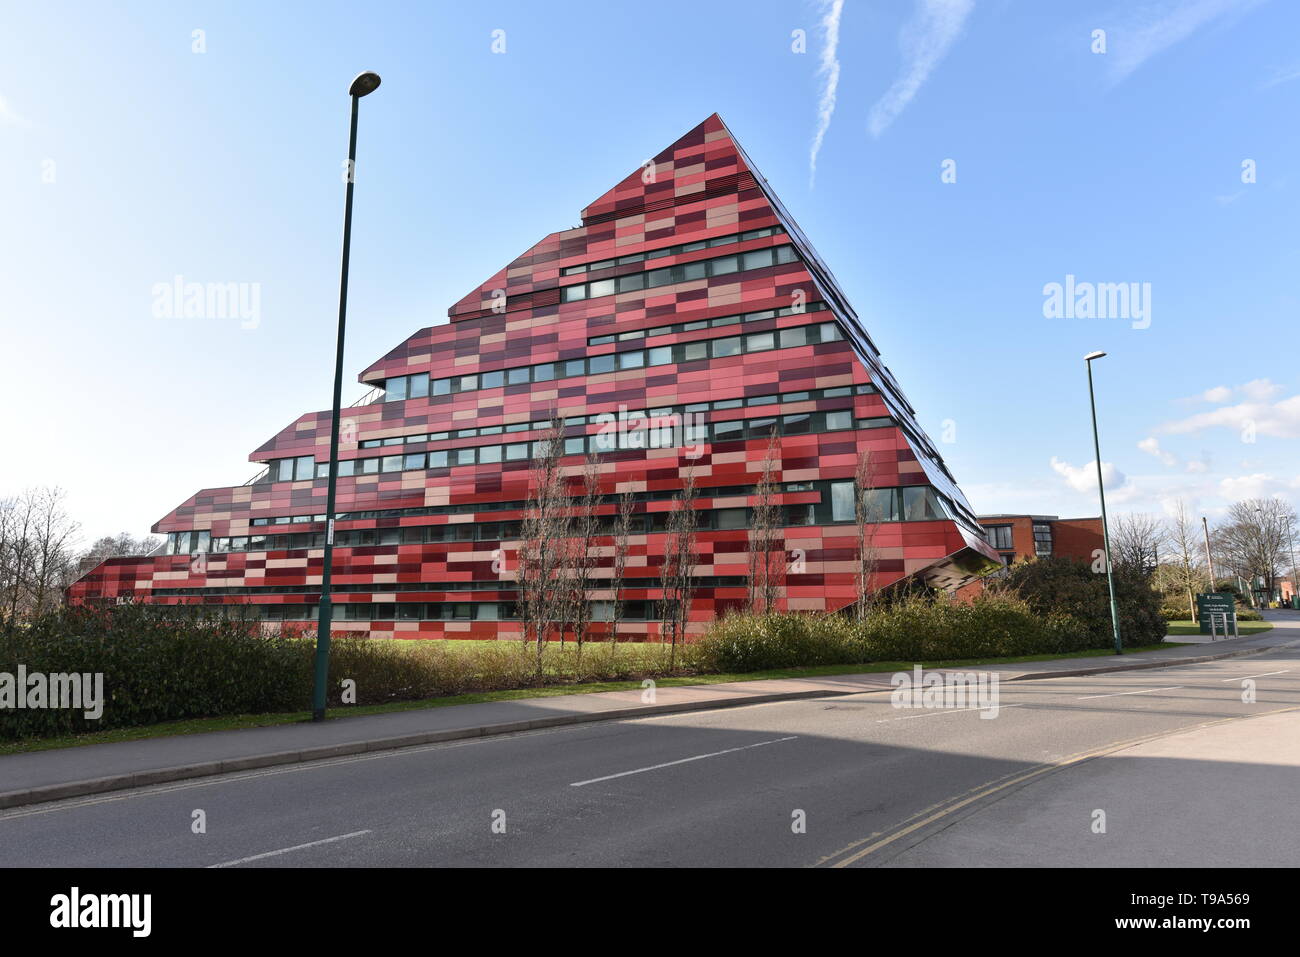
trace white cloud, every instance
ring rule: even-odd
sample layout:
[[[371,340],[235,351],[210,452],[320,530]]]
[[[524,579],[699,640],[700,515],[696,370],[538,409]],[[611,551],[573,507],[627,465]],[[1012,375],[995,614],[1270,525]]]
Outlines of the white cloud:
[[[1231,397],[1232,393],[1231,389],[1225,386],[1218,386],[1207,390],[1202,394],[1202,398],[1206,401],[1216,404],[1227,402]]]
[[[901,114],[960,35],[974,4],[972,0],[917,0],[914,17],[900,30],[899,42],[904,61],[901,73],[890,88],[871,110],[868,126],[872,137],[878,137]]]
[[[1127,22],[1109,29],[1111,67],[1110,76],[1112,84],[1121,82],[1152,57],[1184,40],[1204,25],[1227,14],[1241,13],[1258,4],[1261,0],[1161,0],[1144,4],[1130,15]]]
[[[0,95],[0,126],[9,126],[26,127],[30,125],[28,121],[22,116],[18,114],[4,97]]]
[[[1070,487],[1079,492],[1095,492],[1097,488],[1097,470],[1096,459],[1079,468],[1053,456],[1050,462],[1052,469],[1063,477]],[[1128,479],[1113,463],[1103,462],[1101,467],[1103,484],[1107,490],[1119,490],[1128,484]]]
[[[835,108],[840,69],[837,53],[840,23],[844,0],[832,0],[826,5],[821,25],[825,38],[818,75],[825,79],[818,105],[818,123],[810,151],[810,188],[815,180],[817,158],[832,119]]]
[[[1262,90],[1300,78],[1300,68],[1292,68],[1283,69],[1275,69],[1273,76],[1263,83],[1260,88]]]
[[[1137,442],[1137,448],[1159,459],[1165,465],[1171,467],[1178,465],[1178,457],[1167,450],[1161,448],[1158,439],[1153,436]]]
[[[1234,476],[1223,478],[1219,484],[1219,490],[1224,498],[1234,501],[1251,498],[1284,497],[1300,488],[1300,477],[1288,480],[1276,477],[1268,473],[1256,473],[1248,475]]]
[[[1265,402],[1283,391],[1283,387],[1272,382],[1266,378],[1253,380],[1237,388],[1248,399],[1255,402]]]
[[[1265,435],[1280,438],[1300,438],[1300,394],[1275,403],[1257,402],[1245,402],[1163,423],[1156,431],[1168,434],[1187,434],[1215,428],[1227,428],[1237,431],[1243,436]]]

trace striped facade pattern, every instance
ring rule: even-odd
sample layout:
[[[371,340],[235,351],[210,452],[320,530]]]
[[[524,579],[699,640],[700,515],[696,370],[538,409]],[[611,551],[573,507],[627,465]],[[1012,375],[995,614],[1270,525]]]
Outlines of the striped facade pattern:
[[[631,537],[623,598],[653,604],[665,536],[654,524],[689,471],[698,489],[698,508],[721,516],[698,533],[698,581],[690,612],[693,630],[744,601],[750,532],[733,518],[757,500],[749,493],[762,476],[769,441],[735,420],[782,421],[778,463],[779,503],[798,518],[781,530],[794,562],[783,580],[781,605],[790,609],[835,610],[855,601],[856,528],[831,514],[829,485],[852,479],[859,453],[869,449],[877,488],[928,489],[934,506],[876,526],[877,587],[908,577],[953,590],[996,561],[962,494],[824,263],[764,183],[716,114],[584,209],[581,226],[547,236],[449,309],[449,322],[419,331],[361,373],[375,400],[343,410],[334,577],[337,629],[384,637],[517,638],[521,626],[510,615],[516,542],[508,535],[528,496],[531,463],[509,449],[541,437],[538,427],[554,415],[567,420],[566,436],[591,443],[597,416],[693,409],[720,437],[694,447],[622,448],[597,454],[603,494],[635,493],[646,530]],[[247,486],[201,490],[154,525],[175,554],[107,560],[71,586],[70,601],[137,601],[234,606],[271,622],[308,618],[319,597],[330,419],[329,411],[304,414],[252,454],[268,471]],[[659,626],[649,612],[620,625],[621,636],[655,636]],[[607,578],[613,541],[603,536],[593,543]],[[563,459],[570,474],[581,475],[584,456]],[[828,427],[801,435],[795,427],[807,420]],[[590,372],[568,375],[580,359]]]

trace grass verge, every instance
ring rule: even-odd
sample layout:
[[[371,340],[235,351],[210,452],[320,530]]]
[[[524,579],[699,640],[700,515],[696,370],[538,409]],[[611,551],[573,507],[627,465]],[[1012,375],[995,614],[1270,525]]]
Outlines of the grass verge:
[[[1198,623],[1190,620],[1169,621],[1167,633],[1172,636],[1200,635],[1200,627]],[[1270,630],[1273,626],[1270,622],[1239,621],[1238,626],[1238,633],[1243,636],[1261,633]]]

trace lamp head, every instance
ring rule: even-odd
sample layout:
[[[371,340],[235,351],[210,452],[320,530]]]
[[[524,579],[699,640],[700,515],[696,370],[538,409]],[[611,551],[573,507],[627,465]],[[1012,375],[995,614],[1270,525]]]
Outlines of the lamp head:
[[[1106,356],[1108,354],[1103,351],[1095,351],[1086,355],[1084,358],[1086,362]]]
[[[356,97],[364,97],[379,87],[381,80],[379,75],[371,71],[359,73],[354,79],[349,88],[349,95]]]

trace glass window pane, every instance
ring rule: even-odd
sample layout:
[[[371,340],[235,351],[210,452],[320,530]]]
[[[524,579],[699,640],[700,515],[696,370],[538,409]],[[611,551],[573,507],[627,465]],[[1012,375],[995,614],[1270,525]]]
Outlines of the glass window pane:
[[[368,458],[361,461],[363,474],[373,474],[378,472],[380,460],[377,458]]]
[[[777,264],[782,264],[796,261],[798,258],[793,245],[775,246],[775,260]]]
[[[739,529],[748,527],[747,511],[744,507],[717,510],[717,529]]]
[[[668,285],[673,282],[672,272],[672,268],[665,268],[650,271],[646,273],[647,287],[658,287]]]
[[[420,470],[425,468],[425,453],[407,453],[404,457],[404,470]]]
[[[621,369],[630,369],[643,367],[645,363],[645,353],[642,351],[632,351],[618,354],[618,367]]]
[[[617,281],[617,288],[619,292],[632,291],[638,290],[645,287],[645,273],[634,273],[625,276],[619,277]]]
[[[742,261],[742,269],[748,270],[770,266],[773,258],[772,249],[766,249],[754,250],[743,254]]]
[[[585,284],[576,284],[569,286],[563,287],[563,301],[566,302],[578,301],[587,298]]]
[[[384,472],[390,472],[401,471],[403,456],[399,455],[391,455],[382,458],[381,470]]]
[[[507,377],[507,383],[511,385],[528,383],[531,378],[531,367],[522,367],[508,370]]]
[[[611,279],[607,279],[590,283],[588,297],[593,298],[614,294],[615,290],[615,280]]]
[[[694,342],[685,344],[682,348],[683,361],[691,361],[708,358],[708,342]]]
[[[775,348],[775,338],[773,333],[769,332],[750,334],[745,337],[745,349],[749,352],[769,350]]]
[[[820,325],[821,341],[825,342],[839,341],[843,338],[837,326],[833,323],[825,323]]]
[[[502,455],[502,446],[483,446],[479,448],[479,454],[478,461],[481,463],[496,463],[501,461]]]
[[[586,364],[584,359],[575,359],[573,360],[567,360],[564,365],[564,377],[582,376],[586,374]]]
[[[439,468],[446,467],[448,458],[445,450],[439,451],[432,451],[427,454],[427,463],[429,468]]]
[[[782,417],[782,432],[789,435],[807,433],[811,431],[811,416],[808,414],[795,414]]]
[[[593,356],[588,360],[589,372],[591,375],[614,371],[614,355],[605,355],[603,356]]]
[[[429,378],[426,373],[409,376],[409,398],[418,398],[427,397],[429,393]]]
[[[552,380],[555,376],[555,366],[551,362],[533,367],[533,381],[539,382]]]
[[[315,464],[313,456],[301,456],[296,459],[296,467],[295,472],[297,480],[301,480],[313,478],[315,474]]]
[[[745,425],[743,420],[716,422],[712,424],[713,441],[718,442],[743,438]]]
[[[780,330],[780,348],[803,346],[807,343],[807,327],[795,327]]]
[[[712,343],[712,353],[714,357],[722,357],[738,355],[741,351],[741,340],[738,336],[714,340]]]
[[[848,429],[852,427],[852,414],[851,410],[838,410],[825,413],[825,428],[828,430],[835,430]]]
[[[727,256],[712,261],[710,265],[710,275],[715,276],[723,275],[733,273],[739,271],[739,257],[735,256]]]
[[[282,459],[278,460],[277,471],[277,481],[290,481],[293,479],[294,459]]]
[[[436,395],[443,395],[450,394],[451,390],[451,379],[439,379],[432,382],[431,394]]]
[[[528,458],[528,443],[517,443],[506,446],[506,460],[511,461],[524,460]]]
[[[707,266],[705,261],[684,264],[679,267],[682,272],[682,281],[691,281],[705,278],[707,274]]]
[[[853,486],[853,482],[834,482],[830,485],[832,512],[832,520],[837,522],[844,521],[853,521],[855,517]]]
[[[458,377],[457,383],[457,391],[471,391],[478,389],[478,378],[476,374],[471,374]]]
[[[500,370],[481,373],[481,387],[485,389],[501,387],[504,383],[504,372]]]
[[[386,384],[386,399],[390,401],[398,401],[407,398],[408,387],[409,383],[406,377],[402,376],[389,379]]]
[[[463,448],[455,450],[455,464],[462,465],[473,464],[476,459],[476,449],[472,448]]]
[[[661,346],[648,350],[648,365],[653,366],[672,363],[672,349],[668,346]]]

